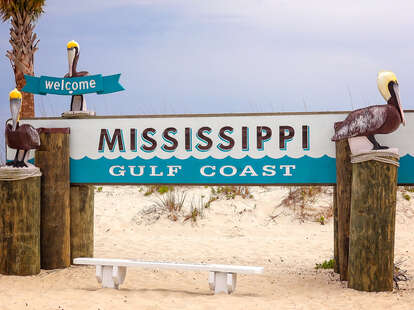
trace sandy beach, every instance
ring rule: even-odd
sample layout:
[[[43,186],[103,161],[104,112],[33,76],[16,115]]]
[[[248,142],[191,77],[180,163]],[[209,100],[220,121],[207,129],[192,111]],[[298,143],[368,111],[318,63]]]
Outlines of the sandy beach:
[[[307,200],[304,209],[300,204],[282,205],[291,190],[279,187],[251,187],[245,198],[224,193],[210,187],[177,187],[178,195],[186,195],[184,207],[173,215],[155,204],[167,196],[154,193],[146,196],[147,187],[134,186],[104,187],[95,190],[95,257],[118,258],[129,258],[147,261],[230,264],[260,266],[265,268],[264,275],[239,275],[236,290],[232,295],[219,294],[214,296],[209,290],[206,272],[182,271],[129,268],[125,281],[120,290],[102,289],[95,279],[95,268],[91,266],[73,266],[67,269],[42,271],[37,276],[21,277],[0,275],[0,309],[156,309],[394,309],[412,309],[414,305],[413,285],[411,281],[400,283],[400,289],[385,293],[365,293],[346,288],[346,282],[341,282],[331,269],[315,269],[315,265],[333,257],[333,228],[331,215],[332,193],[330,188],[325,188]],[[396,261],[403,261],[401,267],[414,276],[414,237],[411,228],[414,223],[413,199],[414,194],[400,189],[398,193],[395,254]],[[191,207],[201,206],[212,197],[213,201],[200,211],[201,215],[190,217]]]

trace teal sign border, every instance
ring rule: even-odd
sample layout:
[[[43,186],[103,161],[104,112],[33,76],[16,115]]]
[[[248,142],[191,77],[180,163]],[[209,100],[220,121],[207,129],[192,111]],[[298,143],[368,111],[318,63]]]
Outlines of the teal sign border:
[[[43,95],[49,94],[73,96],[74,95],[80,95],[89,93],[106,94],[125,90],[119,82],[120,74],[106,76],[102,76],[101,74],[87,76],[70,78],[64,78],[45,76],[37,77],[25,75],[26,83],[22,90],[24,92]]]

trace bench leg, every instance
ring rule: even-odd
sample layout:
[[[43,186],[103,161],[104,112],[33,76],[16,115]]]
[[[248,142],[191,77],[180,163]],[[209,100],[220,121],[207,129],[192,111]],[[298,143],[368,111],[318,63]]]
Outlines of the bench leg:
[[[102,283],[103,277],[103,273],[102,266],[100,265],[96,265],[96,278],[98,282],[98,283]]]
[[[124,281],[126,276],[126,272],[127,268],[123,266],[114,266],[112,272],[112,278],[116,288],[118,289],[120,284],[122,284]]]
[[[103,266],[97,265],[96,268],[96,277],[99,283],[101,283],[103,288],[114,288],[119,289],[119,285],[123,283],[126,275],[126,267],[118,266]]]
[[[236,286],[237,274],[235,273],[213,272],[209,272],[209,285],[211,290],[216,294],[222,292],[229,294],[230,294],[234,291]]]

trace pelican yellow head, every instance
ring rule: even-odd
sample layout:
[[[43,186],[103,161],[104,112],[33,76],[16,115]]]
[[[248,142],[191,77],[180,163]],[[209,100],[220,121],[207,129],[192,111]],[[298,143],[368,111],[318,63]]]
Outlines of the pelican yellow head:
[[[399,86],[398,81],[396,76],[393,72],[389,71],[379,71],[377,79],[377,85],[379,90],[381,94],[387,102],[392,104],[397,108],[400,115],[402,124],[405,126],[405,118],[403,110],[400,101],[399,90]]]
[[[68,42],[67,45],[67,49],[71,49],[77,47],[79,50],[79,45],[76,41],[72,40]]]
[[[21,92],[19,92],[16,88],[12,90],[9,94],[9,98],[12,99],[22,99],[22,95]]]
[[[384,99],[387,101],[391,98],[391,94],[389,88],[389,82],[393,82],[398,85],[398,81],[394,73],[390,71],[381,71],[378,73],[377,80],[377,85],[380,92]]]
[[[12,123],[13,131],[16,130],[17,124],[19,120],[20,116],[20,112],[22,101],[22,94],[16,88],[9,93],[10,103],[10,108],[12,119]]]
[[[67,43],[68,62],[69,66],[69,77],[72,77],[73,72],[73,68],[74,60],[77,54],[79,54],[80,49],[79,45],[76,41],[72,40]]]

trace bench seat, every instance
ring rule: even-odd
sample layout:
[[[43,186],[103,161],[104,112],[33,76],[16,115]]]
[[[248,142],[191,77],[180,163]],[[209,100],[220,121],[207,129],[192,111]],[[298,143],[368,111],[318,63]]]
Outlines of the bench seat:
[[[224,292],[230,294],[235,290],[236,285],[237,273],[246,274],[262,274],[264,270],[264,267],[230,265],[210,264],[193,264],[162,262],[152,262],[140,261],[129,259],[90,258],[74,258],[74,264],[89,265],[96,265],[96,275],[98,282],[102,284],[102,287],[106,287],[119,289],[119,285],[123,283],[126,275],[126,271],[127,267],[136,267],[156,269],[192,270],[199,271],[206,271],[210,273],[208,278],[210,289],[216,293]]]

